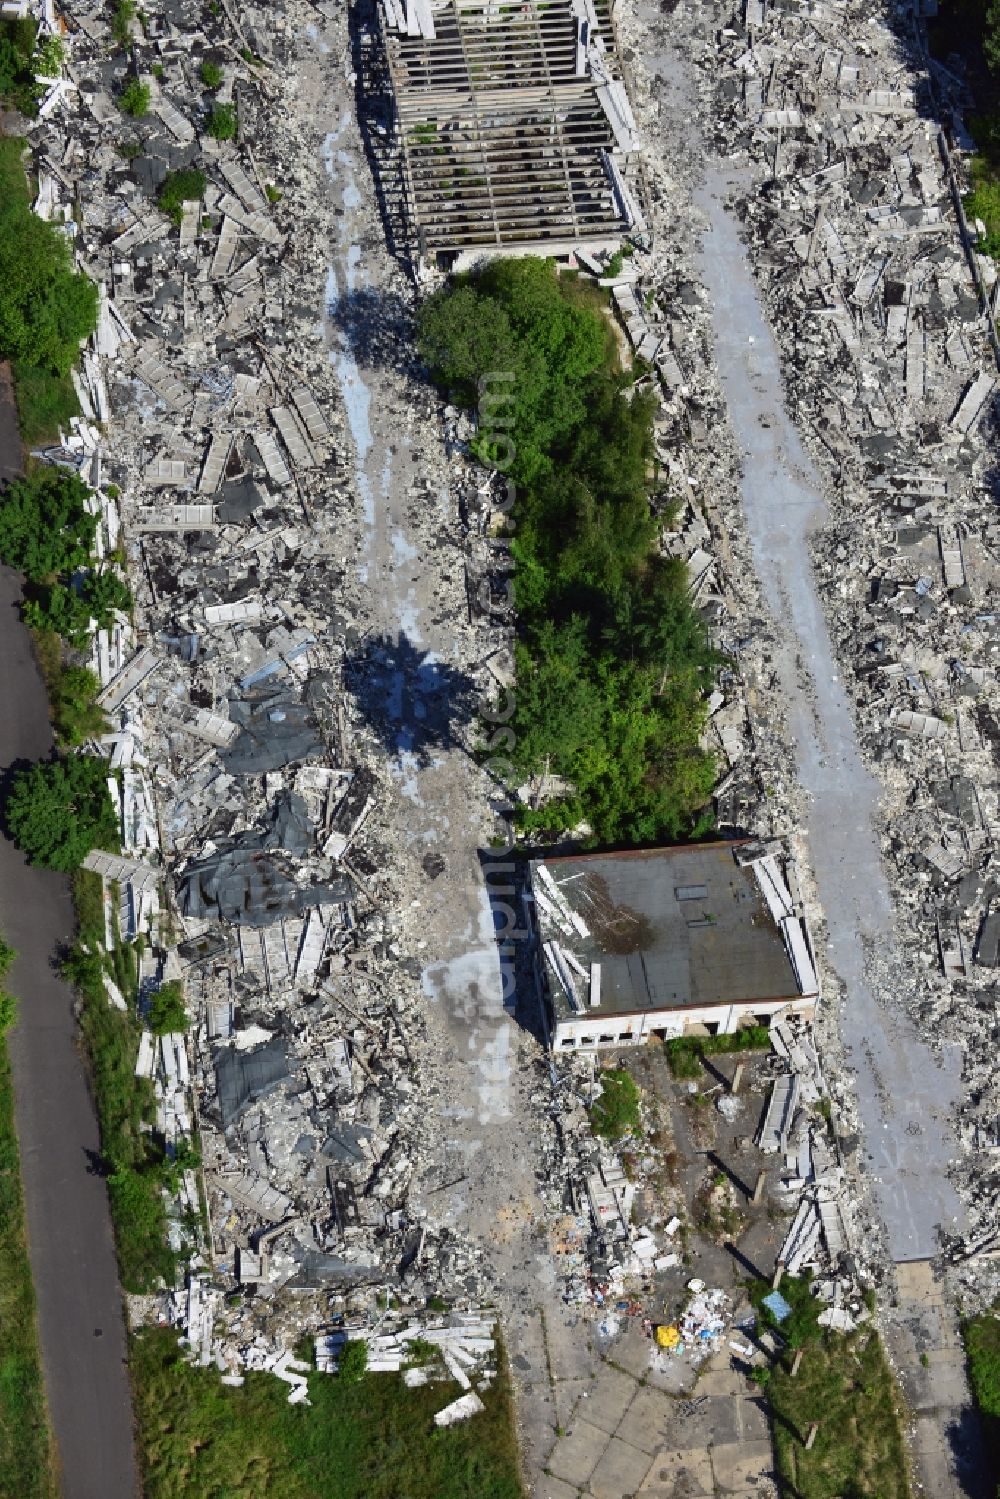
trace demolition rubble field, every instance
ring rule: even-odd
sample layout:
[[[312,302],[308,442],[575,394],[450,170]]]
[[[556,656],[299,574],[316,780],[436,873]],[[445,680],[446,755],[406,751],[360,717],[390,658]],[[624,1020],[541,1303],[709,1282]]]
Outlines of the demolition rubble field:
[[[787,400],[822,485],[830,517],[814,539],[814,562],[828,622],[854,710],[860,748],[881,789],[876,828],[892,887],[897,946],[917,965],[917,978],[898,990],[930,1044],[959,1049],[964,1070],[953,1176],[966,1210],[966,1228],[948,1236],[951,1277],[977,1302],[996,1293],[995,1279],[980,1254],[995,1241],[995,1204],[986,1184],[992,1109],[987,1058],[996,998],[995,840],[997,821],[997,737],[993,714],[998,646],[993,609],[1000,538],[995,512],[992,402],[996,388],[995,335],[980,306],[996,280],[994,264],[974,252],[955,196],[965,185],[960,80],[925,54],[917,6],[890,7],[885,17],[851,5],[813,6],[809,15],[750,7],[730,26],[690,44],[695,60],[718,71],[704,86],[719,150],[749,173],[732,194],[768,317],[780,344]]]
[[[47,459],[76,466],[98,496],[103,549],[123,555],[137,609],[94,640],[123,850],[86,861],[104,881],[107,946],[141,937],[140,1010],[158,985],[180,979],[192,1022],[187,1035],[142,1033],[135,1070],[154,1085],[158,1126],[169,1146],[197,1137],[201,1160],[170,1207],[171,1244],[190,1264],[182,1286],[131,1300],[133,1322],[175,1325],[191,1357],[230,1386],[271,1370],[296,1406],[310,1398],[310,1369],[335,1370],[348,1336],[364,1340],[375,1372],[414,1376],[413,1344],[435,1347],[435,1419],[466,1420],[503,1390],[494,1322],[504,1322],[529,1474],[561,1498],[625,1472],[639,1484],[706,1477],[701,1426],[673,1433],[678,1452],[661,1467],[676,1412],[719,1425],[747,1483],[770,1483],[770,1443],[744,1374],[771,1359],[720,1244],[748,1224],[758,1235],[761,1273],[817,1271],[825,1326],[853,1336],[872,1320],[862,1289],[885,1278],[888,1256],[858,1157],[859,1115],[833,1017],[820,1020],[821,1063],[809,1028],[777,1024],[746,1103],[729,1072],[688,1094],[648,1077],[641,1146],[594,1135],[592,1110],[603,1088],[591,1057],[546,1063],[528,989],[506,1002],[478,853],[501,831],[502,792],[476,764],[474,712],[511,678],[511,624],[500,607],[510,563],[480,470],[468,458],[472,417],[441,405],[412,366],[411,287],[388,253],[354,111],[355,68],[370,65],[371,20],[294,0],[279,12],[180,2],[147,7],[116,46],[103,9],[73,9],[67,62],[30,133],[42,215],[72,224],[78,261],[101,287],[100,322],[77,377],[82,413]],[[653,37],[698,70],[718,145],[748,172],[733,191],[769,319],[781,345],[788,398],[831,510],[814,550],[831,631],[849,680],[863,756],[885,790],[878,829],[893,881],[898,949],[922,955],[919,988],[900,988],[928,1039],[945,1034],[964,1051],[963,1158],[954,1177],[970,1215],[952,1272],[979,1305],[998,1290],[986,1261],[962,1258],[1000,1233],[979,1164],[991,1143],[991,865],[996,806],[994,535],[981,433],[996,368],[955,217],[947,168],[904,41],[859,6],[829,4],[692,25],[639,12],[622,20],[625,47]],[[718,762],[717,823],[758,836],[758,858],[800,856],[790,899],[808,913],[828,993],[837,990],[802,837],[809,803],[797,780],[784,645],[755,576],[753,542],[737,504],[744,457],[726,415],[685,155],[668,156],[670,99],[636,64],[636,112],[650,139],[654,249],[592,267],[660,399],[655,444],[670,516],[661,545],[688,565],[692,594],[725,656],[704,735]],[[649,1100],[669,1095],[692,1161],[705,1148],[703,1114],[740,1136],[713,1175],[670,1177]],[[118,105],[131,76],[148,92],[148,111],[131,118]],[[713,1275],[692,1262],[684,1241],[695,1219]],[[796,662],[801,712],[819,714],[806,666]],[[235,138],[218,140],[205,126],[231,107]],[[702,1371],[715,1381],[702,1413],[688,1397]],[[607,1397],[603,1426],[586,1417],[591,1387]]]

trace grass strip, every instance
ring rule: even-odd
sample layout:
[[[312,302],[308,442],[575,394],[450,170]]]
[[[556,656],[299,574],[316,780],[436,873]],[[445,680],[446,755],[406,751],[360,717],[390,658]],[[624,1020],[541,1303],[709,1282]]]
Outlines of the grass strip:
[[[522,1499],[509,1383],[505,1369],[484,1398],[485,1412],[445,1429],[434,1427],[433,1414],[462,1392],[446,1381],[409,1389],[398,1374],[368,1373],[355,1383],[318,1373],[309,1378],[310,1406],[289,1406],[286,1387],[270,1375],[250,1373],[241,1388],[222,1386],[217,1370],[197,1368],[183,1361],[173,1332],[150,1328],[133,1339],[132,1368],[147,1499],[260,1499],[389,1499]]]
[[[963,1321],[961,1330],[967,1358],[970,1384],[975,1404],[980,1414],[989,1466],[989,1478],[1000,1493],[1000,1318],[995,1310]]]
[[[683,1079],[695,1079],[701,1075],[700,1059],[706,1056],[737,1053],[753,1049],[767,1049],[770,1044],[770,1032],[767,1026],[745,1026],[730,1034],[699,1036],[687,1035],[667,1040],[664,1044],[668,1063],[674,1076]]]
[[[20,1499],[56,1499],[53,1452],[48,1424],[35,1317],[35,1299],[26,1245],[23,1198],[14,1115],[13,1089],[6,1040],[0,1036],[0,1494],[16,1496]]]
[[[793,1379],[791,1372],[794,1355],[789,1348],[773,1367],[766,1385],[771,1410],[774,1444],[782,1492],[805,1499],[909,1499],[907,1464],[902,1435],[898,1392],[875,1329],[865,1328],[848,1335],[830,1332],[805,1348],[800,1366]],[[813,1421],[819,1424],[812,1449],[806,1451],[805,1444]]]
[[[80,1026],[88,1046],[92,1083],[99,1124],[102,1156],[109,1172],[109,1195],[123,1288],[130,1292],[149,1291],[161,1280],[172,1286],[176,1262],[167,1242],[166,1212],[161,1189],[164,1181],[164,1154],[147,1127],[155,1115],[155,1096],[150,1081],[134,1076],[141,1028],[133,1007],[123,1012],[110,1004],[104,986],[106,962],[103,952],[104,925],[101,879],[91,872],[79,868],[72,877],[79,938],[67,966],[67,975],[81,996]]]

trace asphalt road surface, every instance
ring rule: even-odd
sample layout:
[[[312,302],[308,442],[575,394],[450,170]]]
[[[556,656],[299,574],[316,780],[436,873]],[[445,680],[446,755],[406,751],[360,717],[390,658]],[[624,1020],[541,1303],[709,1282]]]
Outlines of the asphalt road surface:
[[[53,970],[56,946],[72,936],[74,921],[68,880],[64,876],[29,867],[12,843],[0,836],[0,930],[19,952],[9,982],[19,1001],[19,1021],[10,1038],[30,1256],[36,1294],[44,1374],[65,1499],[130,1499],[138,1492],[123,1312],[105,1183],[88,1170],[99,1149],[99,1134],[73,1013],[74,995]],[[19,613],[20,579],[7,568],[0,569],[0,775],[17,761],[47,756],[52,744],[45,693]],[[0,369],[0,479],[16,470],[19,447],[7,387]]]

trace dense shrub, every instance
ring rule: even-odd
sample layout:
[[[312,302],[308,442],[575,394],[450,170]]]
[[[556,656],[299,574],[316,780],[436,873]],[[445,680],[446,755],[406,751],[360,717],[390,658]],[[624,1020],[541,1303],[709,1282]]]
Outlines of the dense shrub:
[[[78,408],[68,376],[78,357],[80,344],[96,327],[98,297],[95,285],[74,270],[69,241],[56,225],[45,222],[32,212],[23,166],[24,142],[14,137],[0,138],[0,358],[13,361],[21,425],[29,441],[51,431]]]
[[[656,550],[657,524],[650,507],[655,395],[634,389],[634,375],[617,367],[617,344],[597,291],[556,273],[552,262],[529,258],[495,262],[429,297],[419,315],[419,347],[434,379],[458,403],[479,408],[480,431],[474,445],[482,460],[505,468],[511,483],[515,598],[518,614],[516,705],[508,726],[492,743],[521,775],[549,772],[566,779],[571,789],[559,799],[518,814],[522,828],[553,836],[586,822],[596,842],[650,842],[689,834],[710,794],[715,768],[699,743],[715,663],[703,622],[690,603],[686,567]]]
[[[617,1141],[628,1135],[638,1136],[641,1132],[640,1090],[628,1071],[617,1069],[606,1069],[600,1073],[601,1094],[592,1106],[590,1112],[591,1127],[594,1133],[610,1141]]]

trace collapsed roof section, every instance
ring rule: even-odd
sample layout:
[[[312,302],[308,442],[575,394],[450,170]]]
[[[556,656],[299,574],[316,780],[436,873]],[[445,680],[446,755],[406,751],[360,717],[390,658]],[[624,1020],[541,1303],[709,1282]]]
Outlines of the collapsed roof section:
[[[612,22],[613,0],[394,0],[381,0],[380,17],[394,98],[408,218],[422,257],[539,251],[566,254],[575,244],[614,244],[627,232],[645,232],[638,136],[617,53]]]

